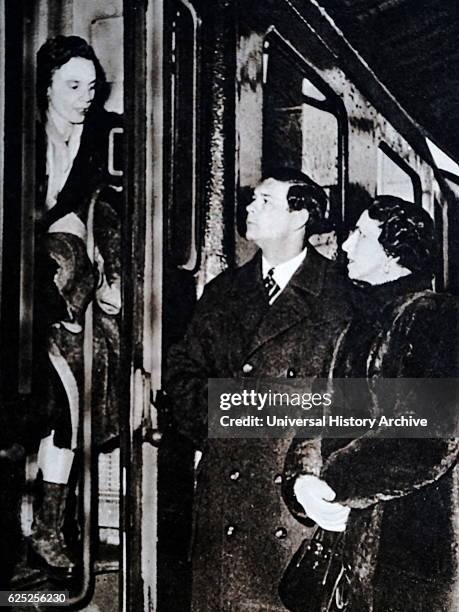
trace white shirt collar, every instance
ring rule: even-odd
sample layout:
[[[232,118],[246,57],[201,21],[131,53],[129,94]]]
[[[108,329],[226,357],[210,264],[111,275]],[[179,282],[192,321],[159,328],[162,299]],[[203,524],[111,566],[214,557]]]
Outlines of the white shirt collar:
[[[49,210],[56,204],[58,194],[61,192],[69,176],[74,161],[79,149],[83,128],[83,124],[71,124],[64,122],[60,116],[50,107],[47,114],[47,121],[45,126],[47,138],[47,166],[48,186],[46,200],[46,205]]]
[[[304,248],[300,253],[291,259],[276,266],[272,266],[263,254],[262,259],[262,274],[264,279],[271,268],[274,268],[273,277],[276,282],[282,291],[286,286],[291,278],[305,259],[307,248]]]

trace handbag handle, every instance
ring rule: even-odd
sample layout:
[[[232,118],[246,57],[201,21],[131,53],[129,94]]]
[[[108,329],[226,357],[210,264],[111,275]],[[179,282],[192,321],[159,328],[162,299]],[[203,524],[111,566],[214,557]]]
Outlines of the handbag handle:
[[[350,601],[345,596],[343,588],[343,580],[350,586],[350,581],[348,573],[351,569],[345,565],[342,556],[342,549],[344,542],[344,531],[334,535],[334,540],[331,546],[325,546],[324,541],[331,532],[327,532],[317,525],[311,537],[310,542],[306,548],[303,557],[312,547],[314,542],[316,546],[319,545],[318,554],[324,549],[326,550],[323,554],[324,558],[328,557],[328,563],[321,582],[322,586],[326,586],[332,563],[335,557],[341,555],[341,569],[334,583],[327,605],[325,612],[331,612],[333,604],[336,606],[336,610],[340,610],[345,611]]]

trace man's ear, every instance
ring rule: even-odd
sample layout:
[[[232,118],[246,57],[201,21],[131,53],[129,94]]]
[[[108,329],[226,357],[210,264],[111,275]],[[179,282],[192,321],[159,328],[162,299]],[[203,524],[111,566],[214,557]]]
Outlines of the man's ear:
[[[309,219],[310,214],[308,213],[310,212],[305,209],[299,209],[301,210],[291,211],[291,214],[295,215],[295,218],[297,222],[297,229],[300,229],[304,227],[307,223]]]

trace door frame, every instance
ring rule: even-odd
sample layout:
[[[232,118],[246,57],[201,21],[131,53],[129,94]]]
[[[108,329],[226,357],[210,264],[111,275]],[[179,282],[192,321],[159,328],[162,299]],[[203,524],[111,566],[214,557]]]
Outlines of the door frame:
[[[162,197],[163,53],[162,44],[163,0],[124,0],[124,74],[129,76],[129,85],[124,91],[125,125],[125,157],[123,235],[123,305],[121,362],[122,372],[131,374],[122,381],[121,405],[125,407],[120,415],[121,477],[120,523],[122,559],[120,575],[121,610],[136,612],[140,610],[151,611],[156,609],[157,592],[157,448],[150,444],[152,431],[156,430],[156,413],[151,404],[152,391],[160,388],[161,375],[162,259],[163,242],[162,233]]]

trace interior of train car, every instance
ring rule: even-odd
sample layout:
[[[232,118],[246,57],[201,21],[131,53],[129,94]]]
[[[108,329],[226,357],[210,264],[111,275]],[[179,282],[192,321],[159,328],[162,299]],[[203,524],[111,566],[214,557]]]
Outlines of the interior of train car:
[[[0,5],[0,174],[0,348],[1,352],[0,481],[0,590],[68,593],[67,605],[74,609],[102,612],[116,610],[182,612],[190,611],[191,583],[190,545],[193,528],[193,498],[198,455],[191,443],[168,427],[168,401],[161,389],[167,349],[182,337],[205,284],[224,269],[244,263],[255,251],[244,239],[247,206],[252,190],[269,166],[294,166],[326,189],[329,203],[322,231],[309,239],[313,247],[330,259],[344,258],[340,246],[362,211],[375,195],[395,195],[414,202],[432,215],[440,248],[433,289],[457,295],[459,288],[459,143],[445,121],[452,121],[454,86],[445,95],[444,115],[431,115],[435,97],[430,90],[430,108],[400,95],[400,83],[374,49],[392,31],[398,31],[398,45],[384,42],[384,53],[409,54],[406,70],[417,72],[415,45],[436,14],[431,40],[422,57],[424,88],[431,87],[426,70],[440,37],[446,50],[455,38],[454,27],[446,28],[449,1],[437,15],[434,2],[426,2],[424,22],[421,12],[402,38],[403,9],[416,12],[415,3],[345,0],[346,12],[330,1],[167,0],[21,0]],[[40,134],[37,53],[49,38],[78,36],[90,44],[105,74],[106,92],[102,110],[109,119],[103,147],[105,187],[90,193],[91,236],[119,245],[119,306],[105,309],[95,297],[87,300],[80,325],[60,314],[52,325],[80,335],[78,374],[73,389],[78,391],[75,457],[69,476],[62,537],[74,560],[70,574],[56,576],[29,554],[44,482],[40,461],[44,393],[56,405],[71,393],[63,382],[58,391],[44,390],[39,322],[48,303],[40,292],[36,199],[40,197],[40,169],[50,158],[39,153]],[[101,381],[111,410],[94,410]],[[98,210],[105,210],[117,229],[98,223]],[[109,273],[107,256],[104,270],[98,272],[95,296]],[[96,270],[99,250],[93,243],[88,265]],[[361,30],[374,27],[372,46]],[[55,265],[63,267],[64,253],[53,255]],[[412,74],[411,88],[422,87]]]

